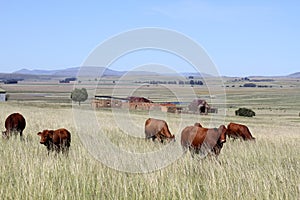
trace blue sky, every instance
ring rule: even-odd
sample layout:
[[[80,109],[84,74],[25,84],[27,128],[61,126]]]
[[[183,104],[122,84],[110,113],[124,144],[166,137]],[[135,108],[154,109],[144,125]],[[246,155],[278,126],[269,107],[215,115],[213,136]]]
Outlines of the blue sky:
[[[299,1],[192,1],[177,0],[163,1],[156,0],[152,1],[76,1],[72,0],[30,1],[1,0],[0,5],[0,72],[12,72],[22,68],[33,69],[61,69],[69,67],[80,66],[92,51],[101,43],[111,37],[122,32],[143,27],[156,27],[174,30],[187,36],[202,46],[216,65],[220,74],[232,76],[267,75],[284,75],[300,71],[300,5]],[[157,52],[151,55],[151,51],[145,51],[146,59],[141,56],[131,56],[115,63],[118,70],[125,70],[144,63],[154,62],[174,66],[175,70],[182,71],[188,69],[180,59],[163,54],[156,56]]]

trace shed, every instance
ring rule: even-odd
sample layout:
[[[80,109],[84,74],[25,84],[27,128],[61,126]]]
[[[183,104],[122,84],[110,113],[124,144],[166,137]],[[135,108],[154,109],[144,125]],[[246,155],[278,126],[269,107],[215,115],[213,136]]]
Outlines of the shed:
[[[112,107],[114,108],[123,106],[122,105],[122,98],[117,98],[110,96],[100,96],[96,95],[95,98],[96,99],[93,99],[91,103],[93,108],[112,108]]]
[[[6,101],[6,91],[4,89],[0,88],[0,102],[2,102]]]
[[[207,114],[209,109],[210,109],[210,107],[206,101],[201,99],[194,99],[188,106],[189,111],[191,111],[195,113],[198,112],[201,114]]]

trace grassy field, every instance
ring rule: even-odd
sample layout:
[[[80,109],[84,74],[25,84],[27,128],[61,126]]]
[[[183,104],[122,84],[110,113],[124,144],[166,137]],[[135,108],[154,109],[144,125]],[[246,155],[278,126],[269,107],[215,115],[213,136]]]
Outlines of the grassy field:
[[[168,122],[171,132],[176,135],[176,144],[180,144],[180,134],[182,127],[193,124],[198,120],[205,126],[211,126],[211,118],[224,119],[218,115],[203,116],[187,114],[180,115],[138,111],[129,113],[128,129],[124,130],[116,124],[116,119],[127,119],[128,114],[116,112],[121,116],[116,117],[109,109],[93,111],[88,105],[83,105],[82,110],[81,123],[86,125],[86,130],[78,129],[78,123],[70,104],[64,100],[60,102],[44,99],[40,101],[24,101],[14,100],[0,104],[0,126],[4,131],[4,123],[6,116],[13,112],[21,112],[27,120],[27,125],[24,131],[25,141],[21,141],[17,138],[12,138],[8,141],[0,139],[0,199],[294,199],[300,199],[300,134],[299,130],[300,126],[300,101],[299,86],[296,81],[294,87],[289,86],[295,82],[280,81],[271,84],[283,85],[283,87],[263,88],[226,88],[226,105],[216,105],[224,108],[226,112],[225,125],[231,121],[246,124],[256,138],[256,142],[247,142],[228,140],[224,145],[218,160],[212,157],[201,158],[192,158],[189,153],[180,156],[168,166],[146,173],[136,173],[124,172],[114,167],[108,167],[100,161],[95,153],[103,151],[98,146],[89,145],[81,138],[100,139],[104,136],[117,147],[127,152],[157,152],[157,157],[162,156],[159,151],[167,151],[170,144],[164,145],[157,143],[148,142],[143,139],[143,123],[150,116],[159,116]],[[44,129],[56,129],[65,126],[72,134],[71,150],[68,157],[61,155],[47,155],[46,147],[40,144],[37,133]],[[249,107],[256,112],[256,117],[248,118],[234,116],[234,111],[241,106]],[[209,95],[204,88],[194,88],[196,94],[203,95]],[[92,124],[90,117],[95,117],[100,126],[97,130]],[[67,89],[58,89],[66,96],[71,87]],[[116,152],[106,154],[107,158],[113,159]],[[171,157],[178,152],[168,151],[167,155]],[[170,93],[165,92],[163,96],[167,97]],[[125,133],[131,130],[138,133]],[[21,95],[15,90],[15,95]],[[139,133],[138,137],[131,136]],[[23,91],[21,86],[18,91]]]

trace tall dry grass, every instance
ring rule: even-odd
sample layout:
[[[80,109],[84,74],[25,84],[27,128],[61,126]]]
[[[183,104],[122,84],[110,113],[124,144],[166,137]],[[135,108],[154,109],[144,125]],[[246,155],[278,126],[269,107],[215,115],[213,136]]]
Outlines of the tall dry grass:
[[[287,125],[270,122],[269,118],[264,116],[255,121],[255,119],[245,119],[257,142],[247,142],[227,140],[218,159],[211,157],[203,159],[193,158],[187,153],[168,166],[157,171],[146,173],[128,173],[109,168],[94,158],[83,145],[77,134],[88,134],[76,132],[76,125],[73,120],[72,110],[62,108],[41,108],[4,103],[0,105],[1,114],[0,119],[0,127],[4,128],[5,117],[12,112],[21,112],[27,120],[27,126],[24,131],[25,141],[21,141],[17,138],[12,138],[8,141],[0,140],[0,199],[7,199],[300,199],[300,161],[299,157],[300,151],[299,145],[300,141],[299,127],[295,121],[294,126],[289,125],[290,119],[284,119]],[[145,139],[133,138],[125,134],[120,129],[112,127],[113,117],[109,111],[97,111],[96,115],[99,120],[106,120],[102,127],[107,137],[120,148],[138,151],[152,151],[156,148],[162,148],[161,144],[143,141]],[[45,129],[54,129],[64,127],[72,132],[72,141],[69,156],[51,154],[47,157],[47,149],[39,143],[38,131]],[[176,142],[180,142],[180,136],[177,132],[177,126],[180,116],[166,116],[171,130],[175,133],[177,138]],[[141,113],[130,113],[136,122],[143,123],[148,114]],[[189,125],[194,123],[196,119],[191,115],[185,115],[183,124]],[[209,116],[201,116],[201,122],[205,125],[209,125]],[[245,120],[232,116],[228,116],[226,123],[233,120]],[[274,121],[279,120],[280,116],[274,116]]]

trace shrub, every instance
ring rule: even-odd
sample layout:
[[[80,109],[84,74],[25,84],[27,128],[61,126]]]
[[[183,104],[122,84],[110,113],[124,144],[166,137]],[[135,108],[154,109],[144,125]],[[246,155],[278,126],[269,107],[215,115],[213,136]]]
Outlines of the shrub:
[[[246,83],[242,86],[245,87],[256,87],[256,84],[252,83]]]
[[[239,109],[235,111],[235,115],[240,116],[251,117],[255,116],[255,112],[250,109],[246,108],[239,108]]]

